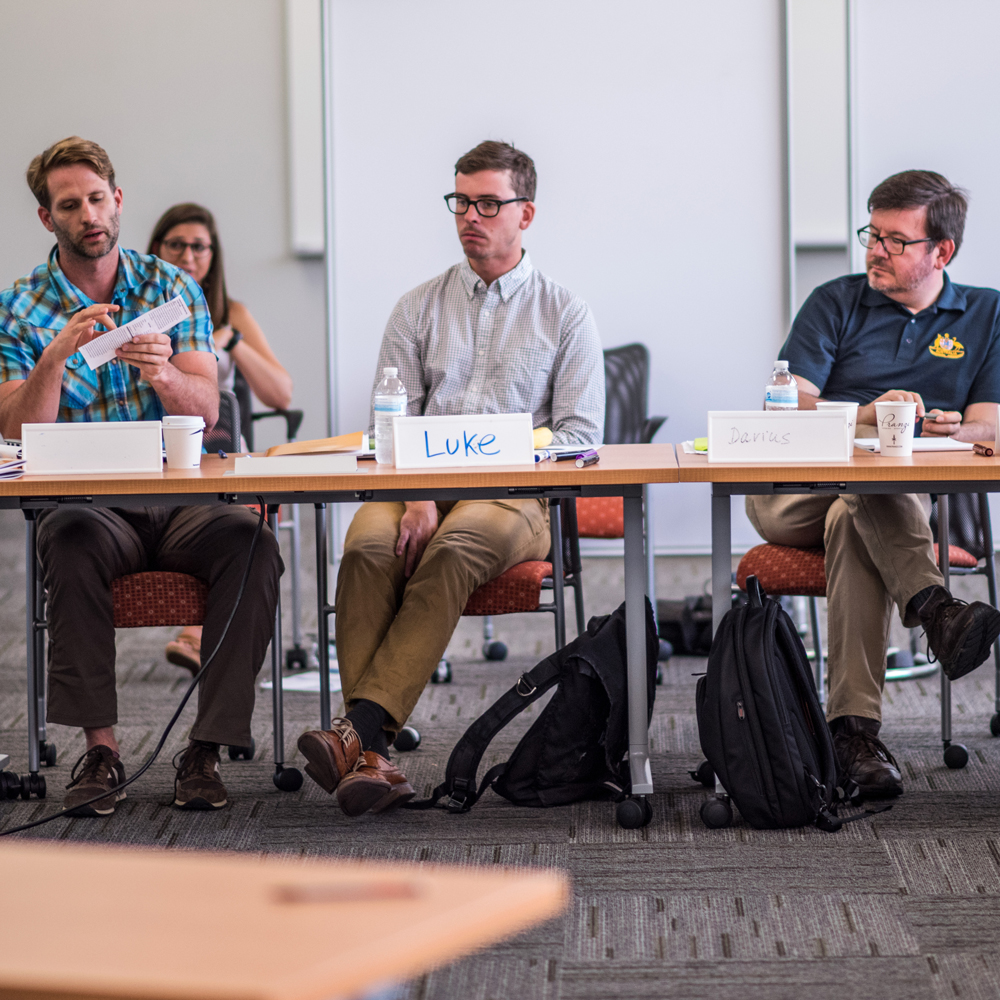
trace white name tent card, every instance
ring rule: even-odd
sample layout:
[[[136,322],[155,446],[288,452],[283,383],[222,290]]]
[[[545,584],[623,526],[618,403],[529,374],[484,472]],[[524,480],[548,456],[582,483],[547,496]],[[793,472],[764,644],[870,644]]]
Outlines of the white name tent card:
[[[803,411],[753,411],[708,411],[708,459],[709,463],[732,462],[756,463],[845,462],[852,458],[853,448],[847,437],[847,410]]]
[[[233,474],[240,476],[274,476],[327,475],[357,472],[357,459],[355,455],[335,454],[308,454],[304,455],[259,456],[236,456]]]
[[[178,295],[173,299],[137,317],[128,323],[95,338],[79,350],[89,366],[93,371],[116,357],[115,351],[139,334],[154,333],[164,333],[191,315],[190,311],[182,296]]]
[[[27,423],[22,425],[22,451],[25,462],[25,472],[30,475],[162,472],[161,421],[108,421],[96,422]]]
[[[399,417],[394,419],[394,460],[396,468],[432,468],[465,466],[534,465],[533,419],[530,413],[516,414],[491,414]]]

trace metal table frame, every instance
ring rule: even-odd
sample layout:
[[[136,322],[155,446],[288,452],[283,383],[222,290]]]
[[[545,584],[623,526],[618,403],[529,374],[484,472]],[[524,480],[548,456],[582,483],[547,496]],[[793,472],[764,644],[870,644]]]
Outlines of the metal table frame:
[[[45,482],[38,482],[39,495],[1,496],[1,508],[23,510],[26,526],[26,603],[29,763],[30,775],[37,781],[45,739],[44,706],[45,669],[42,650],[45,622],[41,613],[42,585],[37,572],[36,521],[38,510],[68,506],[125,507],[254,504],[261,495],[267,505],[312,503],[315,509],[318,624],[318,649],[320,664],[320,727],[329,729],[331,716],[329,681],[329,616],[333,611],[328,592],[327,505],[335,503],[486,499],[544,499],[622,496],[624,501],[624,544],[630,772],[633,798],[642,799],[644,826],[652,813],[646,798],[654,792],[649,757],[647,714],[644,600],[647,588],[647,564],[644,542],[643,484],[509,487],[447,487],[425,489],[315,490],[235,493],[84,494],[77,496],[45,496]],[[280,602],[272,658],[276,782],[284,763],[283,703],[280,650]]]

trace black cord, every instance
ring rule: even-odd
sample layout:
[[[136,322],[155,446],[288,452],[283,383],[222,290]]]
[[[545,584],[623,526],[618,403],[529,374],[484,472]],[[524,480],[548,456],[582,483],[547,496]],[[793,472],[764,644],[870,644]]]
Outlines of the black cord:
[[[177,720],[202,677],[218,653],[226,637],[240,605],[245,590],[257,545],[266,517],[266,509],[262,496],[256,496],[260,507],[259,521],[255,530],[243,575],[234,605],[215,648],[192,679],[178,706],[149,757],[135,774],[110,791],[102,793],[69,809],[64,809],[35,821],[0,832],[0,836],[5,836],[31,829],[65,816],[74,814],[78,810],[117,793],[140,778],[156,760]]]

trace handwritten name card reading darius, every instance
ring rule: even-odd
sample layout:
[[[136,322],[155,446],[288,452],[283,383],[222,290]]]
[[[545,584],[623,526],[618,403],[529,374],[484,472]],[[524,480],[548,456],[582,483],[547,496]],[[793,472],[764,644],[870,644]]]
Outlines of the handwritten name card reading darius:
[[[708,462],[713,463],[779,463],[848,461],[853,453],[853,444],[847,440],[847,410],[828,410],[824,411],[708,411]]]
[[[483,414],[442,416],[400,417],[394,419],[394,457],[396,468],[434,468],[463,466],[534,465],[532,414]]]

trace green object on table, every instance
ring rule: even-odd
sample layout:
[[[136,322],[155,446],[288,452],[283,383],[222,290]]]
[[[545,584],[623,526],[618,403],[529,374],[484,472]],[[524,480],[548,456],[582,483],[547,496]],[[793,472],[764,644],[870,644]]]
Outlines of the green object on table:
[[[696,452],[707,452],[708,448],[708,437],[700,437],[694,439],[693,445]]]

